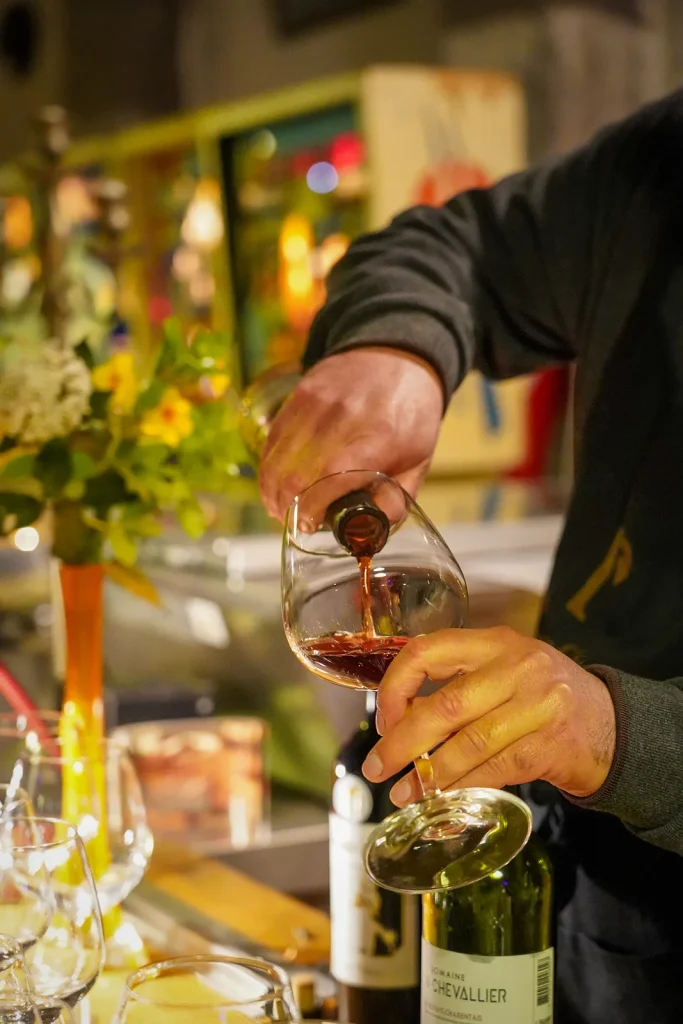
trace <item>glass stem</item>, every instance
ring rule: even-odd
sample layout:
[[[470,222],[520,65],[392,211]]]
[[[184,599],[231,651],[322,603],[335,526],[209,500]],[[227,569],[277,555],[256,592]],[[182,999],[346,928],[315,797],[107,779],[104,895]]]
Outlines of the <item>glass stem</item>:
[[[441,791],[437,784],[431,759],[428,753],[423,753],[414,763],[414,764],[422,789],[424,798],[434,797],[441,795]]]

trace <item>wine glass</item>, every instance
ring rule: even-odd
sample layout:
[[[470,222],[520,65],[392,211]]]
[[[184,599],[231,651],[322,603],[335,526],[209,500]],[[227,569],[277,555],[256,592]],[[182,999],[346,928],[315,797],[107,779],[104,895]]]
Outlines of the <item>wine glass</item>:
[[[0,1024],[13,1024],[17,1022],[34,1024],[35,1018],[32,1007],[33,985],[26,966],[21,946],[13,939],[4,935],[0,935]]]
[[[47,1006],[57,999],[73,1007],[87,994],[95,982],[104,963],[104,941],[101,916],[94,882],[83,844],[75,828],[61,819],[32,817],[8,819],[0,823],[0,870],[5,881],[11,883],[14,898],[0,902],[0,933],[10,935],[22,948],[38,999]]]
[[[148,825],[143,793],[131,757],[123,746],[112,740],[103,740],[101,758],[78,755],[78,746],[67,740],[52,738],[49,754],[44,747],[23,750],[15,762],[13,777],[25,790],[37,814],[52,817],[63,817],[75,826],[86,847],[95,878],[100,905],[104,913],[124,900],[140,882],[145,873],[153,848],[153,837]]]
[[[262,1024],[298,1020],[296,1007],[287,976],[280,968],[264,960],[224,956],[196,955],[183,958],[171,959],[147,966],[133,973],[128,979],[114,1024],[183,1024],[190,1020],[195,1024],[246,1024],[255,1020]]]
[[[285,520],[282,562],[282,601],[284,629],[291,648],[308,669],[335,683],[358,689],[377,689],[388,667],[411,637],[464,625],[468,604],[466,581],[455,558],[427,516],[393,478],[371,471],[351,471],[322,478],[293,500]],[[415,764],[425,797],[391,814],[371,833],[366,851],[366,868],[375,883],[402,893],[425,893],[474,883],[509,862],[522,848],[530,835],[531,815],[527,805],[509,792],[481,788],[441,792],[437,787],[427,752]],[[370,523],[379,543],[371,557],[358,557],[358,549],[331,526],[330,507],[340,507],[343,495],[362,495],[361,505],[354,497],[352,513],[362,527]],[[375,522],[384,519],[386,530],[375,531]]]
[[[0,821],[13,817],[31,817],[34,813],[34,809],[27,793],[18,784],[14,783],[0,785]]]

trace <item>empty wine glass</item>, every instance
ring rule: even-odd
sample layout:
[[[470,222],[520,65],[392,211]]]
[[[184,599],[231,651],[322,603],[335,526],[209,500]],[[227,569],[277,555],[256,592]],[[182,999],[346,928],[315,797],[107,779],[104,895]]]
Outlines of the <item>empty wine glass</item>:
[[[81,756],[72,742],[53,737],[50,754],[42,747],[17,754],[12,778],[27,792],[37,814],[50,817],[62,817],[75,826],[85,845],[96,882],[98,895],[103,912],[121,903],[140,882],[146,870],[153,848],[153,837],[148,825],[142,790],[131,758],[125,749],[114,741],[103,741],[101,758]]]
[[[73,1007],[85,996],[95,982],[104,962],[104,943],[101,916],[94,883],[83,844],[74,827],[60,819],[32,817],[10,819],[0,822],[0,876],[12,889],[12,898],[0,902],[0,933],[11,936],[22,948],[38,1000],[46,1007],[55,1000],[61,1000]]]
[[[0,934],[0,1024],[34,1024],[35,1019],[32,1007],[33,985],[27,970],[21,946],[13,939]]]
[[[195,1024],[247,1024],[255,1020],[262,1024],[283,1021],[288,1022],[299,1019],[287,976],[280,968],[264,960],[223,956],[197,955],[183,958],[171,959],[147,966],[133,973],[128,979],[114,1024],[186,1024],[190,1020]]]
[[[358,689],[377,689],[389,665],[411,637],[464,625],[468,604],[466,584],[457,561],[428,517],[395,480],[379,472],[351,471],[322,478],[293,500],[285,519],[282,561],[282,605],[285,634],[294,653],[311,671],[335,683]],[[525,803],[509,793],[488,788],[439,792],[427,752],[415,764],[425,794],[421,800],[390,815],[370,835],[365,864],[372,879],[389,890],[411,893],[424,893],[473,883],[506,864],[521,850],[530,835],[531,815]],[[363,511],[371,509],[370,525],[381,519],[386,525],[371,557],[358,558],[330,524],[329,509],[344,495],[363,495]]]
[[[45,749],[51,753],[58,752],[57,742],[67,728],[74,734],[78,733],[78,726],[72,719],[66,720],[58,711],[42,710],[34,710],[29,714],[8,712],[0,714],[0,781],[11,785],[15,781],[14,768],[17,760],[28,751],[37,752]]]
[[[34,813],[34,808],[27,793],[16,783],[0,784],[0,821],[12,817],[31,817]]]

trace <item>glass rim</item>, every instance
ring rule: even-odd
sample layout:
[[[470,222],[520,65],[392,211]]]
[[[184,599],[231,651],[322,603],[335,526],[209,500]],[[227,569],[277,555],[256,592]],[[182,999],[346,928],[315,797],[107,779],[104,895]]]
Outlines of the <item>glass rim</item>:
[[[288,512],[298,504],[300,504],[302,499],[322,483],[339,478],[362,475],[389,483],[399,490],[412,501],[413,500],[408,493],[396,479],[388,474],[378,470],[366,469],[349,469],[327,474],[318,478],[297,494],[290,502],[288,508]]]
[[[347,551],[329,552],[321,552],[313,551],[305,547],[296,539],[302,531],[292,524],[296,518],[302,501],[321,484],[345,477],[363,476],[364,478],[382,482],[389,485],[402,496],[406,515],[416,508],[421,511],[412,497],[395,478],[379,470],[365,469],[350,469],[328,474],[319,477],[296,495],[291,501],[286,511],[283,526],[283,538],[285,542],[302,553],[319,555],[332,559],[347,559],[352,556]],[[393,534],[403,525],[405,515],[396,521],[390,524],[389,535]],[[313,536],[322,531],[318,529],[309,534]]]
[[[61,847],[68,843],[74,843],[78,846],[83,847],[83,842],[76,827],[63,819],[55,817],[37,815],[29,817],[25,816],[10,818],[0,824],[0,831],[2,826],[13,826],[27,823],[33,826],[44,824],[57,825],[65,829],[68,834],[62,838],[41,842],[30,842],[13,845],[12,849],[16,851],[24,851],[50,849]]]
[[[29,750],[19,756],[16,760],[22,760],[29,764],[34,764],[38,762],[46,764],[60,765],[77,762],[84,762],[89,765],[98,762],[101,758],[90,753],[75,753],[71,754],[63,753],[59,755],[52,754],[44,750],[40,749],[35,751]],[[115,737],[104,737],[96,740],[96,745],[108,756],[110,751],[114,750],[119,754],[130,758],[131,752],[121,738]],[[71,737],[52,737],[53,741],[59,746],[73,742]]]
[[[270,975],[274,983],[272,989],[258,997],[236,1001],[226,1000],[209,1008],[229,1010],[261,1005],[266,999],[283,998],[290,983],[285,971],[278,966],[264,959],[214,954],[195,954],[181,957],[170,958],[143,966],[130,974],[126,980],[123,998],[127,1001],[130,998],[141,1004],[163,1008],[188,1009],[199,1009],[201,1004],[189,1002],[180,1004],[147,997],[139,994],[138,986],[163,976],[167,971],[189,969],[198,964],[213,965],[219,967],[238,966]]]

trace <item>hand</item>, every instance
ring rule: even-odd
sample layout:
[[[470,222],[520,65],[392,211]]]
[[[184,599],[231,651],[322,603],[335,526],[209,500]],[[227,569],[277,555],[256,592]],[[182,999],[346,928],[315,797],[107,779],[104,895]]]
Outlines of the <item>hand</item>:
[[[365,347],[327,357],[306,374],[275,420],[261,461],[260,482],[264,504],[271,515],[282,519],[291,500],[320,477],[343,471],[364,469],[383,472],[396,478],[411,494],[415,494],[427,471],[438,436],[443,410],[443,390],[435,371],[424,361],[395,349]]]
[[[438,788],[488,787],[497,788],[542,779],[577,797],[592,795],[605,783],[614,755],[616,725],[613,701],[605,684],[549,645],[502,627],[484,630],[446,630],[414,639],[400,652],[385,675],[378,693],[378,729],[383,736],[366,760],[362,773],[373,782],[393,776],[424,752],[437,748],[431,759]],[[399,807],[422,797],[422,792],[414,770],[393,787],[391,798]],[[440,690],[409,705],[427,678],[435,682],[449,680]]]

